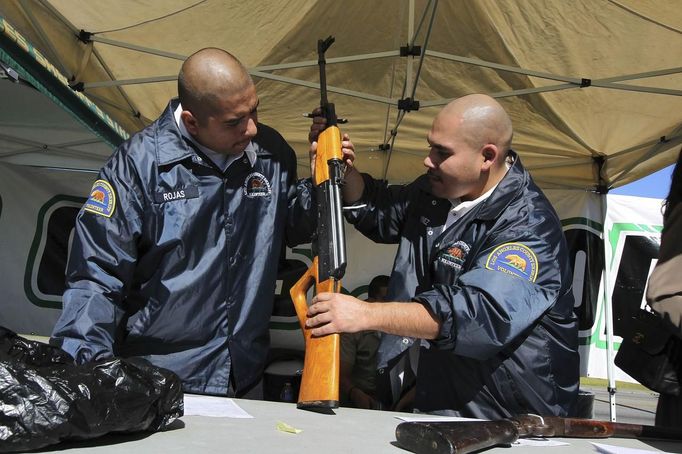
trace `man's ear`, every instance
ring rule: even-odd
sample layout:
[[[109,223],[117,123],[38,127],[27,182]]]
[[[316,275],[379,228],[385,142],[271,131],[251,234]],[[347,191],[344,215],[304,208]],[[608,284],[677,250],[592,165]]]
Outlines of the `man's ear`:
[[[486,171],[490,169],[494,165],[495,165],[500,158],[500,154],[499,149],[496,145],[492,144],[485,144],[481,150],[481,154],[483,158],[482,166],[482,170]]]
[[[187,110],[183,110],[181,113],[180,118],[188,132],[193,136],[196,136],[198,133],[198,121],[191,112]]]

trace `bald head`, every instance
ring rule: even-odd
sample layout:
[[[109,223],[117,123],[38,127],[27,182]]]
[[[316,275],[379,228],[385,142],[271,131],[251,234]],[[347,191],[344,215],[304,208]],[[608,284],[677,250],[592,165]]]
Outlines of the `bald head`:
[[[245,68],[238,59],[231,54],[221,49],[215,48],[205,48],[189,56],[183,64],[178,77],[178,91],[180,102],[185,110],[190,110],[199,121],[204,120],[217,109],[219,100],[231,97],[245,90],[253,85],[253,81]]]
[[[490,190],[503,179],[507,171],[505,164],[506,158],[511,145],[512,127],[510,119],[500,104],[487,95],[475,94],[461,97],[445,106],[435,118],[427,137],[430,147],[429,155],[424,160],[433,195],[450,199],[473,200]]]
[[[465,141],[475,148],[479,148],[486,144],[494,144],[504,153],[510,149],[513,132],[511,120],[505,110],[496,100],[489,96],[481,94],[471,94],[457,99],[446,105],[438,115],[444,120],[458,126],[458,132]]]

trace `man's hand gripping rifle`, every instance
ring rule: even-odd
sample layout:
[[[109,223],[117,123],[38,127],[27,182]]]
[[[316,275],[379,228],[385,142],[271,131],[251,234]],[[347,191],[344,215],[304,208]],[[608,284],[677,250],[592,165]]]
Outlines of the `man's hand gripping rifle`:
[[[341,292],[341,279],[345,272],[346,262],[344,229],[341,198],[341,185],[343,177],[343,157],[340,132],[337,123],[334,105],[327,100],[325,64],[325,52],[335,40],[331,36],[324,40],[318,40],[318,61],[320,72],[321,106],[322,114],[326,119],[326,128],[319,135],[314,167],[314,182],[316,189],[318,212],[318,224],[316,237],[313,241],[313,251],[315,255],[312,265],[290,291],[305,340],[305,352],[304,367],[298,400],[297,408],[314,409],[330,409],[338,407],[339,399],[340,350],[340,339],[338,333],[320,337],[312,337],[311,332],[305,325],[307,309],[307,292],[314,283],[316,292]]]

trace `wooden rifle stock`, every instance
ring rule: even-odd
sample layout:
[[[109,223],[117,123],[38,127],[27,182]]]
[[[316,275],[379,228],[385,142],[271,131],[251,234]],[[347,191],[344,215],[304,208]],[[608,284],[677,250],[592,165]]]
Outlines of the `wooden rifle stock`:
[[[409,451],[419,454],[464,454],[503,444],[510,444],[518,439],[518,432],[511,421],[504,420],[500,421],[473,421],[451,422],[405,422],[398,425],[396,429],[396,439],[400,447]]]
[[[396,439],[400,447],[418,454],[465,454],[504,444],[512,443],[520,438],[531,437],[598,438],[648,438],[670,440],[682,440],[682,429],[672,428],[665,428],[643,425],[575,418],[549,417],[542,417],[535,415],[520,415],[513,418],[497,421],[419,422],[403,422],[396,427]]]
[[[297,406],[299,408],[324,410],[338,407],[339,399],[340,355],[340,338],[337,333],[321,337],[312,337],[311,330],[305,327],[307,316],[307,292],[315,284],[315,293],[341,291],[341,281],[346,267],[344,226],[343,222],[340,187],[342,179],[343,155],[341,145],[341,137],[333,104],[327,102],[324,53],[333,42],[334,38],[330,37],[325,40],[318,40],[318,50],[320,69],[321,109],[327,120],[326,128],[319,134],[315,163],[314,181],[318,207],[318,225],[316,237],[313,241],[313,250],[315,257],[311,266],[290,291],[299,322],[304,333],[305,347],[304,367]]]

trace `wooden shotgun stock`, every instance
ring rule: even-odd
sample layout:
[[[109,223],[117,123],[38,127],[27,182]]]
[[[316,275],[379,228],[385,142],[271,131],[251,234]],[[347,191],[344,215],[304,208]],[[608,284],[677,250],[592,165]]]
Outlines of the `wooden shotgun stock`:
[[[532,437],[592,438],[596,439],[613,437],[622,438],[644,438],[670,440],[682,440],[682,429],[672,428],[663,428],[652,426],[575,418],[545,417],[527,414],[499,421],[424,422],[403,422],[396,427],[396,439],[400,447],[418,454],[465,454],[493,447],[512,443],[520,438]]]
[[[330,409],[338,407],[339,399],[340,355],[340,338],[337,333],[321,337],[312,337],[311,330],[305,327],[307,316],[307,292],[314,284],[316,293],[341,291],[341,280],[346,268],[345,239],[340,188],[343,177],[343,155],[341,145],[341,137],[333,104],[327,102],[324,52],[333,44],[334,38],[330,37],[325,40],[318,40],[318,53],[320,69],[321,110],[327,121],[326,127],[319,135],[315,163],[314,183],[316,192],[318,211],[318,224],[316,236],[313,240],[313,251],[315,257],[310,268],[290,290],[299,322],[304,333],[305,347],[304,366],[297,407],[307,409]]]

